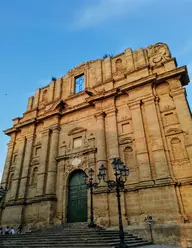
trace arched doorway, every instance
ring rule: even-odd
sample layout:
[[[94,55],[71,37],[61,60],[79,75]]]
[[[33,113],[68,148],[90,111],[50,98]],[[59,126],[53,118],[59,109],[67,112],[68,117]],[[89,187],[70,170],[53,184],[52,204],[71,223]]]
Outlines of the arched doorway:
[[[67,219],[68,223],[75,222],[83,222],[87,221],[87,187],[84,181],[84,175],[85,175],[84,171],[80,170],[77,170],[71,173],[69,180],[68,197],[68,198]]]

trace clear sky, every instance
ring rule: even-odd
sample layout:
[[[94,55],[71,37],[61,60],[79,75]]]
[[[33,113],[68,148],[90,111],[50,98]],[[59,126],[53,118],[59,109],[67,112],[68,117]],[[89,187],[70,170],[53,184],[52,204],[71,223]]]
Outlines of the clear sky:
[[[172,56],[177,58],[178,66],[187,65],[189,73],[192,75],[192,0],[69,0],[0,0],[0,90],[0,172],[2,172],[6,156],[7,144],[9,139],[2,131],[12,126],[12,119],[16,117],[21,116],[26,109],[28,97],[34,94],[35,89],[50,83],[52,77],[60,77],[66,74],[68,70],[81,63],[92,59],[101,58],[107,53],[117,54],[129,47],[135,49],[159,42],[167,42],[172,52]],[[192,83],[187,89],[188,99],[191,107],[192,105]]]

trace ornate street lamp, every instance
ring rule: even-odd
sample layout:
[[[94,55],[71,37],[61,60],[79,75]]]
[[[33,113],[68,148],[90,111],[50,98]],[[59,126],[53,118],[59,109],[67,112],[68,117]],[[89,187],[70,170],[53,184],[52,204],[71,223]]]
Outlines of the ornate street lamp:
[[[0,202],[1,202],[7,191],[7,189],[4,189],[1,185],[0,188]]]
[[[93,181],[94,171],[91,167],[88,172],[88,176],[89,175],[88,177],[85,173],[84,179],[86,184],[88,188],[89,190],[90,188],[90,198],[91,196],[90,201],[91,199],[90,204],[90,209],[91,207],[90,216],[90,224],[87,226],[91,227],[95,227],[96,225],[94,223],[94,219],[93,204],[93,188],[97,188],[98,187],[98,183],[95,182],[94,184]]]
[[[107,183],[108,188],[111,190],[115,188],[116,189],[116,193],[118,205],[118,209],[119,227],[119,234],[120,242],[118,246],[115,247],[121,248],[128,247],[125,245],[124,238],[124,233],[122,219],[121,207],[120,196],[120,191],[124,189],[124,185],[127,179],[127,177],[129,174],[129,169],[124,164],[121,160],[120,158],[114,158],[112,161],[112,166],[115,172],[114,174],[115,176],[115,180],[110,180],[106,181],[105,179],[106,175],[106,169],[103,164],[100,166],[99,171],[98,177],[99,183],[102,179],[103,180]]]

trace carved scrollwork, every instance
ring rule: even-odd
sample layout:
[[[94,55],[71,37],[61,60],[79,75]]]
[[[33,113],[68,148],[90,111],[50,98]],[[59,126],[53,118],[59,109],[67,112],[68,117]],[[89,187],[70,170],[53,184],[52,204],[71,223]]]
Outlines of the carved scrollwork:
[[[164,43],[158,43],[153,46],[151,45],[146,48],[147,53],[149,61],[149,65],[152,67],[158,66],[162,64],[164,62],[170,59],[171,57],[171,55],[168,46]]]
[[[82,170],[86,171],[87,168],[88,170],[88,160],[87,156],[82,157],[84,158],[78,156],[74,156],[72,157],[66,161],[65,166],[65,173],[69,174],[73,171],[78,169],[82,169]]]

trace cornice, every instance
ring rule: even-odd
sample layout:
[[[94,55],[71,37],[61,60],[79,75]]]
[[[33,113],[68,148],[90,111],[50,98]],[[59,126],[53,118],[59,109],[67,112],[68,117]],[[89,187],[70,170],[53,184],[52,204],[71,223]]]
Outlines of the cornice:
[[[97,149],[98,148],[93,147],[93,148],[84,149],[78,152],[73,152],[58,156],[56,159],[58,161],[60,161],[64,159],[67,159],[74,156],[75,154],[76,156],[83,155],[89,153],[96,153]]]
[[[118,91],[116,88],[103,92],[102,93],[97,95],[91,96],[85,99],[86,102],[84,102],[71,108],[67,108],[62,112],[58,110],[49,111],[40,116],[24,121],[26,122],[20,123],[4,131],[5,134],[9,135],[14,132],[17,132],[21,127],[35,123],[51,117],[51,116],[58,115],[58,117],[60,117],[84,108],[89,107],[95,103],[97,101],[99,101],[110,97],[115,96],[122,94],[126,91],[150,83],[154,84],[162,82],[170,78],[173,78],[179,75],[182,75],[182,85],[184,85],[188,84],[189,80],[187,74],[187,70],[186,66],[183,66],[167,72],[165,72],[159,75],[156,73],[140,79],[129,82],[123,85],[118,87]]]

